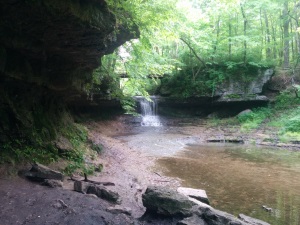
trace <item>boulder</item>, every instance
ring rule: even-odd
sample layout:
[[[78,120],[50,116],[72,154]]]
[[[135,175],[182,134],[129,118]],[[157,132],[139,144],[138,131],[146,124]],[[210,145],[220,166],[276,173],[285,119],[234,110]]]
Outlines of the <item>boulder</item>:
[[[63,179],[63,174],[57,171],[51,169],[41,164],[37,163],[36,163],[34,164],[33,164],[31,169],[29,170],[31,171],[26,172],[25,175],[28,178],[37,181],[44,181],[45,179],[60,180],[62,181]]]
[[[73,146],[72,145],[68,139],[62,136],[61,136],[55,141],[55,145],[56,147],[61,153],[71,151],[73,150]]]
[[[193,198],[202,202],[209,205],[210,204],[206,193],[205,190],[200,189],[196,189],[183,187],[180,187],[176,190],[180,193],[188,197]]]
[[[237,116],[237,117],[240,116],[248,114],[254,112],[252,110],[248,109],[241,111]]]
[[[165,187],[153,186],[149,186],[146,191],[142,196],[143,205],[146,207],[147,211],[161,215],[168,216],[188,216],[192,215],[193,207],[197,205],[197,204],[190,200],[188,197],[181,194],[174,190]]]
[[[116,192],[109,190],[103,186],[99,185],[89,185],[87,189],[87,194],[94,194],[98,196],[100,198],[116,204],[120,204],[121,202],[119,194]]]
[[[251,225],[271,225],[268,223],[263,221],[247,216],[243,214],[239,214],[238,218],[243,221]]]

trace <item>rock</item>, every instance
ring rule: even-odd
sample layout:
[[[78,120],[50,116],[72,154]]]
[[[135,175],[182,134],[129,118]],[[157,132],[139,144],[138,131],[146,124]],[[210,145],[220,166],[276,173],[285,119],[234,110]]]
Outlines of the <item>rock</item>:
[[[176,190],[180,193],[188,197],[195,198],[193,199],[199,200],[199,201],[209,205],[210,204],[206,193],[205,190],[189,188],[184,187],[180,187]]]
[[[94,198],[98,199],[98,196],[94,194],[86,194],[84,195],[90,198]]]
[[[259,70],[256,76],[251,80],[243,80],[242,75],[239,80],[235,77],[230,78],[224,82],[217,88],[215,92],[215,96],[222,96],[216,102],[228,102],[251,101],[268,101],[268,98],[265,96],[261,96],[262,90],[266,83],[270,80],[274,73],[274,69],[267,69],[265,70]]]
[[[197,207],[204,208],[213,208],[211,206],[198,200],[194,198],[188,197],[189,200],[195,203],[196,203]]]
[[[55,208],[59,209],[63,209],[68,208],[68,205],[64,203],[64,201],[60,199],[56,200],[56,201],[52,206]]]
[[[94,194],[98,196],[100,198],[116,204],[120,204],[121,202],[119,194],[116,192],[109,190],[103,186],[99,185],[89,185],[87,189],[87,194]]]
[[[214,209],[210,208],[199,208],[198,212],[196,214],[202,218],[207,224],[212,225],[222,225],[226,224],[231,225],[246,225],[246,223],[240,220],[234,216],[228,213]]]
[[[44,185],[54,188],[58,187],[62,187],[63,186],[63,182],[59,180],[47,179],[45,179],[43,183],[43,185]]]
[[[251,111],[253,110],[247,109],[245,110],[244,110],[237,115],[237,117],[240,116],[245,115],[253,112]]]
[[[36,163],[34,164],[33,164],[31,169],[29,170],[31,171],[26,172],[25,175],[27,178],[38,181],[43,181],[46,179],[59,180],[63,181],[63,177],[62,173],[59,172],[51,169],[41,164],[37,163]]]
[[[118,214],[122,213],[127,215],[131,215],[132,214],[132,210],[130,208],[124,207],[117,205],[116,206],[107,208],[106,211],[107,211],[114,214]]]
[[[243,214],[239,214],[238,218],[247,223],[253,225],[271,225],[268,223],[263,221],[247,216]]]
[[[248,224],[240,220],[234,216],[225,212],[210,208],[204,208],[206,209],[201,208],[197,213],[207,224],[212,225],[246,225]]]
[[[264,205],[262,205],[262,208],[267,211],[270,212],[274,211],[273,210],[273,209]]]
[[[147,211],[161,215],[170,216],[188,216],[192,215],[193,207],[197,205],[185,196],[181,194],[174,190],[168,188],[156,186],[149,186],[146,191],[142,196],[143,205],[146,207]]]
[[[68,139],[62,136],[60,136],[57,140],[56,142],[55,140],[55,145],[58,150],[63,153],[64,152],[72,151],[73,150],[73,146],[72,145]]]
[[[182,220],[177,223],[177,225],[208,225],[202,218],[196,215],[191,216],[193,217],[189,217]]]
[[[74,191],[76,191],[82,193],[87,193],[87,190],[89,186],[89,184],[85,182],[81,181],[75,181],[74,184]]]

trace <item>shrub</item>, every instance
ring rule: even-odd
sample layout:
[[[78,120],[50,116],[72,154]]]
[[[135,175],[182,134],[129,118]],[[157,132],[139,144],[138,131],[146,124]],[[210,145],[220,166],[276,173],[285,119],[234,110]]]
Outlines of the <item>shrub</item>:
[[[253,112],[252,112],[245,114],[239,115],[238,118],[239,121],[242,125],[242,129],[246,129],[246,130],[250,129],[254,129],[258,127],[261,123],[265,121],[266,118],[270,116],[272,112],[270,108],[256,108],[258,109],[254,109]]]
[[[300,115],[299,115],[297,116],[296,116],[286,121],[286,122],[284,126],[285,131],[294,132],[300,132]]]

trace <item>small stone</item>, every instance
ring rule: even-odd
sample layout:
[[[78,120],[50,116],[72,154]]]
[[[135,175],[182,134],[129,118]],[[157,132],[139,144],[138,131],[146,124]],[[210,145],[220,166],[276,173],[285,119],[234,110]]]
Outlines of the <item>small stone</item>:
[[[65,204],[63,200],[59,199],[55,201],[57,202],[52,205],[54,208],[61,209],[68,208],[67,204]]]
[[[107,208],[106,211],[107,211],[113,214],[117,214],[122,213],[127,215],[131,215],[132,214],[132,210],[130,208],[124,207],[117,205],[116,206]]]

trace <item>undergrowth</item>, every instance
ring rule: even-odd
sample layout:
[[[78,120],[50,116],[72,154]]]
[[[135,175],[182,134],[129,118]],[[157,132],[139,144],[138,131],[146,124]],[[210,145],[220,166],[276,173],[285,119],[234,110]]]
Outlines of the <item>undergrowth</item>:
[[[263,107],[252,109],[252,111],[247,113],[242,114],[235,117],[224,119],[212,119],[210,123],[213,126],[219,126],[226,125],[238,127],[241,131],[246,133],[251,132],[257,129],[266,128],[272,131],[277,134],[278,138],[281,142],[300,142],[300,98],[297,98],[293,92],[289,91],[285,91],[279,94],[274,102],[267,107]]]

